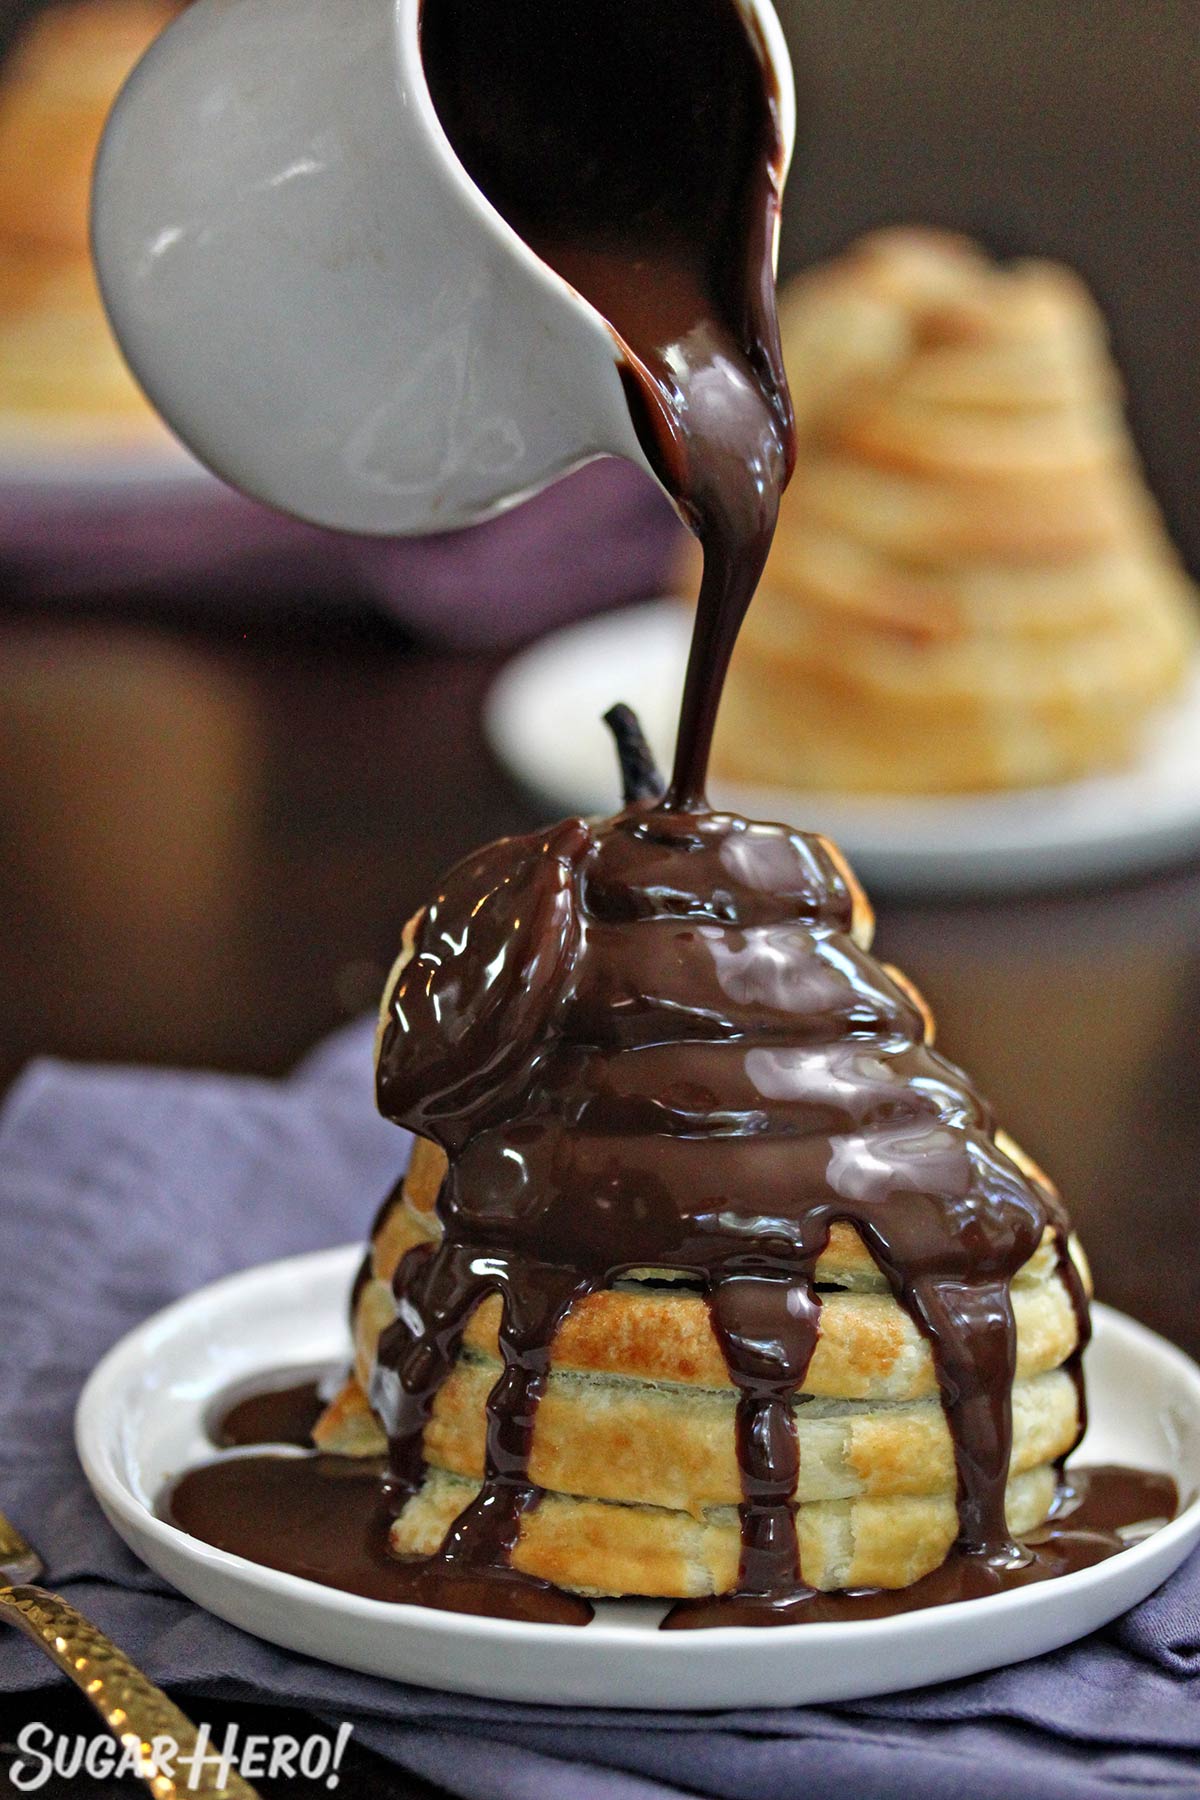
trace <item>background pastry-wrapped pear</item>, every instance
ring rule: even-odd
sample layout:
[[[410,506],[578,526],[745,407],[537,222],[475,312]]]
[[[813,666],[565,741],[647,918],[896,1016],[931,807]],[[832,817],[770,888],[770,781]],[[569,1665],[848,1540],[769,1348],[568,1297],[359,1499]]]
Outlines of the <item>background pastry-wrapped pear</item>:
[[[962,238],[897,229],[870,236],[837,261],[792,283],[781,306],[785,353],[800,418],[801,452],[766,573],[741,635],[718,726],[717,766],[724,777],[830,790],[961,791],[1051,782],[1122,764],[1135,755],[1146,718],[1181,685],[1194,642],[1195,596],[1146,487],[1129,434],[1102,318],[1081,282],[1065,268],[1036,260],[999,268]]]

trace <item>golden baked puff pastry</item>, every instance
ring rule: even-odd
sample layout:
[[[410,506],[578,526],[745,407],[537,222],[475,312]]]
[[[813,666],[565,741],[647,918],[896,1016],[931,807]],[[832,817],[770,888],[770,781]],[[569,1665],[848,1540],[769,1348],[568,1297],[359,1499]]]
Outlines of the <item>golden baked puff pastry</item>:
[[[796,280],[781,298],[781,330],[800,426],[800,454],[764,579],[743,628],[723,699],[714,764],[726,778],[830,791],[978,791],[1062,780],[1129,761],[1147,716],[1180,685],[1195,642],[1195,597],[1145,485],[1130,438],[1101,315],[1080,281],[1066,269],[1036,260],[999,268],[965,240],[931,232],[892,229],[865,238],[837,261]]]
[[[738,1397],[707,1300],[696,1284],[648,1267],[583,1296],[566,1312],[554,1335],[549,1374],[534,1417],[528,1477],[541,1493],[522,1518],[512,1567],[578,1593],[678,1598],[728,1594],[738,1582],[743,1490],[735,1427]],[[804,1582],[816,1589],[905,1586],[941,1565],[959,1533],[955,1455],[929,1342],[896,1299],[855,1227],[837,1221],[815,1268],[821,1303],[819,1337],[793,1404],[800,1467],[794,1498],[797,1543]],[[1044,1521],[1055,1496],[1059,1462],[1076,1444],[1082,1424],[1075,1365],[1086,1271],[1073,1240],[1074,1295],[1065,1281],[1063,1228],[1049,1225],[1010,1285],[1016,1345],[1007,1505],[1009,1531],[1020,1535]],[[352,1302],[355,1361],[352,1377],[322,1418],[315,1435],[320,1449],[349,1456],[381,1456],[388,1446],[368,1396],[377,1390],[381,1337],[407,1327],[402,1272],[444,1243],[439,1205],[448,1162],[439,1146],[418,1136],[407,1173],[379,1214]],[[432,1556],[477,1493],[484,1474],[489,1396],[503,1384],[501,1300],[493,1293],[470,1311],[450,1370],[437,1389],[423,1434],[421,1479],[393,1525],[391,1546],[399,1556]],[[824,860],[825,878],[841,892],[845,931],[835,955],[855,957],[887,989],[916,1047],[884,1049],[914,1070],[948,1069],[928,1053],[933,1019],[913,985],[866,957],[873,927],[870,911],[845,863],[821,840],[810,840]],[[433,973],[428,916],[418,914],[387,985],[379,1042],[384,1054],[397,1012],[428,1002]],[[1052,1198],[1047,1178],[999,1132],[993,1145],[1018,1177]],[[481,854],[474,917],[497,901]],[[440,1082],[457,1079],[449,1060],[464,1036],[449,1026]],[[837,1048],[803,1053],[836,1071],[848,1068]],[[850,1048],[861,1076],[875,1052]],[[450,988],[453,1005],[468,1012],[460,986]],[[462,942],[447,922],[444,943]]]
[[[180,8],[169,0],[74,0],[41,10],[19,38],[0,76],[0,430],[12,439],[52,445],[65,441],[107,441],[160,433],[162,427],[124,365],[106,322],[92,270],[88,245],[88,215],[91,172],[104,121],[121,84],[139,57]]]

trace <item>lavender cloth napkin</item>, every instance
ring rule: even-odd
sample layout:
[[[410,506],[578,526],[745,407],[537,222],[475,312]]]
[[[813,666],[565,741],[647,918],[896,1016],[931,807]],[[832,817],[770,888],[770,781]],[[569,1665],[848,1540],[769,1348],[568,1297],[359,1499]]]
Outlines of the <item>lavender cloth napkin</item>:
[[[298,1704],[329,1720],[352,1720],[357,1741],[470,1800],[660,1800],[695,1793],[730,1800],[799,1800],[815,1793],[847,1792],[859,1800],[1093,1800],[1173,1800],[1200,1792],[1200,1557],[1109,1631],[1041,1660],[932,1689],[840,1707],[700,1714],[618,1713],[491,1703],[398,1686],[288,1654],[232,1629],[178,1597],[123,1549],[91,1500],[71,1450],[72,1403],[89,1368],[116,1337],[156,1308],[200,1284],[255,1261],[357,1238],[405,1159],[405,1138],[372,1113],[369,1026],[363,1023],[330,1040],[286,1082],[37,1063],[23,1075],[0,1114],[0,1502],[46,1551],[50,1580],[128,1648],[155,1678],[193,1696]],[[0,1635],[0,1693],[27,1695],[30,1719],[52,1670],[16,1635]]]
[[[242,497],[197,468],[194,478],[94,492],[64,483],[54,490],[30,492],[0,488],[0,578],[22,600],[43,602],[152,595],[158,602],[259,612],[305,599],[329,607],[369,607],[392,614],[419,635],[465,649],[513,645],[600,608],[670,592],[684,531],[661,490],[634,465],[610,458],[592,462],[501,516],[472,528],[409,539],[375,539],[318,530]]]

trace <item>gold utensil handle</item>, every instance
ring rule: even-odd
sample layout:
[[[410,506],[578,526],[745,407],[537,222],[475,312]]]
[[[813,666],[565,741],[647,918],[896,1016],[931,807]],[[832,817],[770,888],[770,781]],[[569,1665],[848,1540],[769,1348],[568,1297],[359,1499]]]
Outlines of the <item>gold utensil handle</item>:
[[[220,1770],[202,1766],[194,1772],[190,1759],[201,1742],[195,1725],[108,1638],[64,1600],[37,1586],[0,1587],[0,1617],[19,1627],[78,1686],[122,1744],[136,1748],[139,1774],[158,1800],[202,1796],[204,1800],[258,1800],[254,1790],[234,1770],[220,1780]],[[154,1739],[170,1741],[169,1757],[155,1750]],[[182,1763],[188,1770],[186,1778],[177,1772]],[[214,1765],[218,1752],[208,1751]]]
[[[38,1554],[1,1510],[0,1512],[0,1588],[15,1584],[36,1582],[44,1573],[44,1566]]]

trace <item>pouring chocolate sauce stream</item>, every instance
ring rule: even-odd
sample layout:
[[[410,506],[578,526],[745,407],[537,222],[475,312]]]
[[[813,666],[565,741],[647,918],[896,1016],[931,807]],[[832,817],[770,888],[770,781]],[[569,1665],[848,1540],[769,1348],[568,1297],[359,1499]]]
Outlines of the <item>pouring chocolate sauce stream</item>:
[[[368,1547],[338,1585],[456,1609],[582,1624],[590,1607],[511,1568],[523,1516],[541,1497],[528,1472],[533,1425],[559,1323],[578,1299],[636,1271],[666,1272],[702,1286],[737,1394],[742,1546],[737,1592],[673,1609],[673,1627],[836,1617],[840,1601],[804,1587],[792,1501],[799,1467],[794,1410],[820,1330],[817,1264],[836,1223],[853,1224],[890,1289],[930,1343],[956,1457],[960,1540],[923,1600],[889,1595],[855,1603],[894,1611],[1047,1576],[1122,1548],[1119,1536],[1051,1526],[1042,1546],[1013,1544],[1005,1520],[1016,1338],[1009,1284],[1049,1233],[1084,1345],[1088,1310],[1056,1196],[998,1149],[988,1109],[963,1076],[928,1047],[924,1012],[907,988],[868,956],[853,882],[823,840],[711,811],[704,796],[709,749],[728,658],[766,557],[795,450],[792,414],[778,343],[772,256],[783,168],[776,102],[762,50],[735,0],[653,0],[615,10],[607,0],[424,0],[422,54],[436,112],[463,167],[529,246],[597,308],[613,330],[632,414],[647,456],[701,541],[705,562],[671,781],[664,794],[627,720],[620,721],[627,808],[599,826],[579,820],[488,847],[453,871],[419,923],[412,958],[390,997],[378,1073],[380,1110],[447,1150],[440,1243],[408,1254],[396,1275],[397,1322],[382,1335],[370,1400],[389,1431],[388,1503],[396,1510],[421,1488],[423,1430],[475,1306],[499,1292],[504,1372],[488,1401],[485,1480],[434,1558],[381,1561],[378,1479],[370,1478],[372,1528],[340,1537]],[[243,1460],[186,1475],[169,1498],[171,1517],[203,1537],[240,1516],[262,1561],[275,1561],[262,1523],[321,1473],[293,1460],[257,1477]],[[343,1485],[337,1505],[362,1508],[363,1483]],[[254,1508],[233,1498],[258,1483]]]

